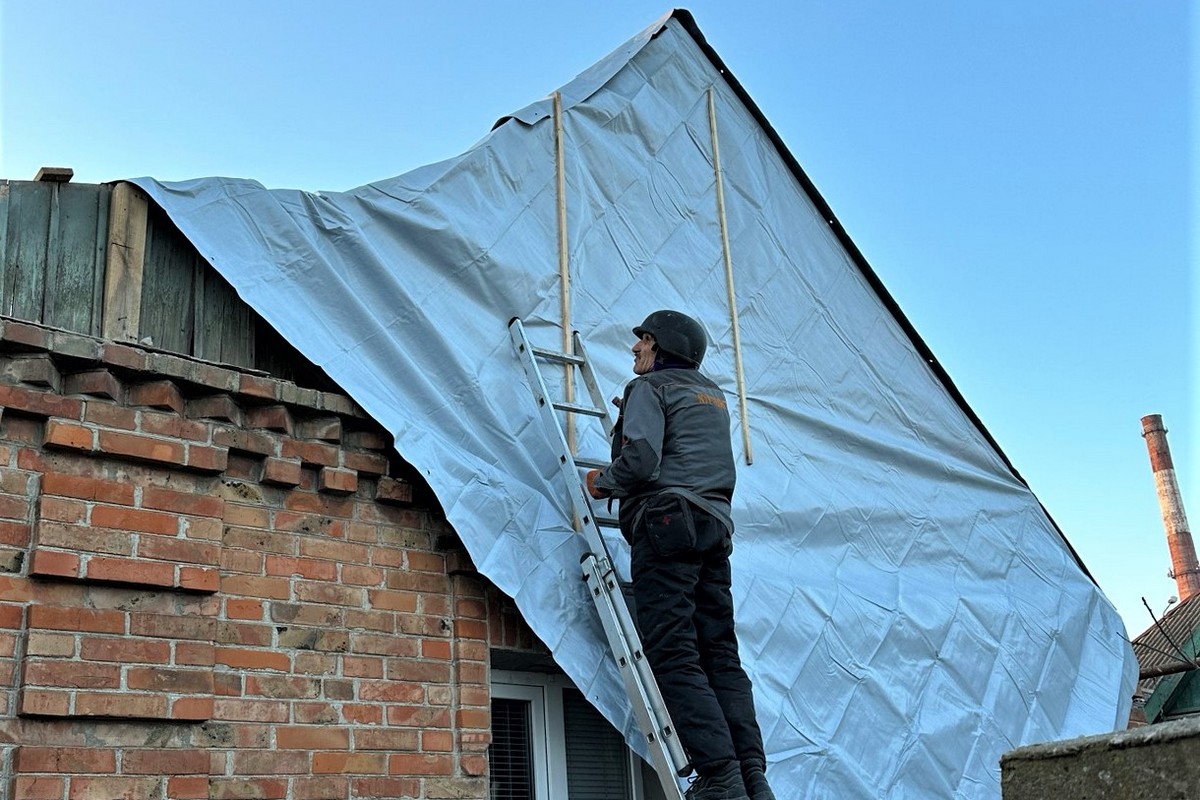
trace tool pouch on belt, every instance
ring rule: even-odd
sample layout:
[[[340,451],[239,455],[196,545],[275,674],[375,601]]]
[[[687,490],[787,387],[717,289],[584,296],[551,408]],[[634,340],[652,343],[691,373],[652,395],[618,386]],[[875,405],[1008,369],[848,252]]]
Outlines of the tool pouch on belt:
[[[661,494],[650,499],[642,509],[643,519],[643,528],[649,544],[659,558],[673,558],[686,553],[694,554],[696,550],[696,529],[693,517],[691,504],[684,498],[674,494]]]

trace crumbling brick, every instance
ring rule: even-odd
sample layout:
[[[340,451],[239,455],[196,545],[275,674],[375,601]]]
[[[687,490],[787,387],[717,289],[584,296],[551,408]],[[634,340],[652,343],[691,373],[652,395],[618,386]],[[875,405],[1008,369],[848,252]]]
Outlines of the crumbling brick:
[[[244,415],[242,409],[228,393],[221,393],[193,399],[188,401],[186,406],[188,416],[195,418],[222,420],[241,426]]]
[[[378,502],[407,505],[413,501],[412,485],[404,481],[386,477],[381,477],[378,483],[375,498]]]
[[[107,369],[96,369],[72,374],[65,376],[63,390],[66,395],[81,394],[97,397],[101,397],[119,401],[122,397],[122,386],[119,380]]]
[[[343,494],[352,494],[358,490],[358,476],[356,471],[331,467],[325,467],[320,470],[318,480],[319,491]]]
[[[245,423],[248,427],[276,431],[291,435],[295,427],[291,414],[284,405],[273,405],[250,408],[245,413]]]
[[[342,423],[340,417],[332,416],[305,419],[296,426],[296,434],[299,438],[320,440],[333,443],[341,442],[342,436]]]
[[[59,372],[49,355],[45,354],[24,355],[3,359],[2,368],[4,375],[10,380],[15,382],[43,388],[48,388],[56,392],[61,392],[63,381]]]
[[[128,387],[127,396],[130,405],[143,406],[170,411],[176,414],[182,414],[185,406],[185,401],[179,387],[171,380],[162,380],[146,383],[138,384]]]
[[[268,458],[264,461],[262,479],[264,483],[293,487],[299,485],[301,481],[302,467],[300,459]]]

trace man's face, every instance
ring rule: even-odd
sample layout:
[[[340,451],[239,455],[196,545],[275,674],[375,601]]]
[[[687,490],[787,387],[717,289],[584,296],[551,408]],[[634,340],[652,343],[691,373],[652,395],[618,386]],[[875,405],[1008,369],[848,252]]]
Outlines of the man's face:
[[[652,372],[655,361],[656,342],[652,335],[645,333],[634,345],[632,349],[635,358],[633,368],[635,374],[640,375]]]

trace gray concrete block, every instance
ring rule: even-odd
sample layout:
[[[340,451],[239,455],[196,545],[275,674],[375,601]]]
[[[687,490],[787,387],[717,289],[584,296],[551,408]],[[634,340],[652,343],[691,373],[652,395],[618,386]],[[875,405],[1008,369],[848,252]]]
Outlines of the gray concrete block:
[[[1002,800],[1195,800],[1200,797],[1200,716],[1113,733],[1022,747],[1005,754],[1001,760]]]

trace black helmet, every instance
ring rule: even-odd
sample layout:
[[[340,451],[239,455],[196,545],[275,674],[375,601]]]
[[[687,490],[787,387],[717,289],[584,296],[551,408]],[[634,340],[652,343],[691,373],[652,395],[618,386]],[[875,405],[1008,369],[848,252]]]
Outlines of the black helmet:
[[[698,321],[688,316],[674,310],[659,310],[650,314],[641,325],[633,328],[633,333],[639,337],[648,333],[655,338],[659,351],[682,359],[696,366],[700,365],[706,352],[707,338],[704,330]]]

